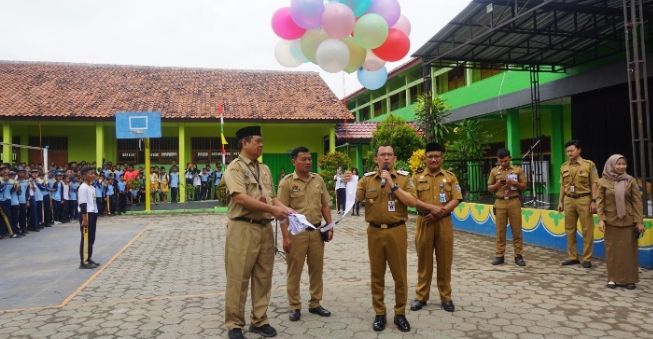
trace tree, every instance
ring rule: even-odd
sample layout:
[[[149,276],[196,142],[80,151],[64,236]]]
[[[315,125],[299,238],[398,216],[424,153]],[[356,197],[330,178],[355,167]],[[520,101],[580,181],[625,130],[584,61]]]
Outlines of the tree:
[[[417,120],[418,125],[425,133],[426,143],[435,142],[442,144],[446,143],[446,137],[450,130],[448,126],[448,118],[450,114],[449,110],[450,108],[446,102],[446,101],[436,94],[433,96],[429,94],[419,96],[417,104],[414,110]]]
[[[463,120],[452,124],[454,140],[447,148],[447,159],[454,160],[469,160],[482,159],[488,144],[491,136],[488,132],[484,130],[477,120],[473,119],[469,120],[465,119]]]
[[[391,113],[384,120],[378,124],[375,131],[373,131],[370,146],[370,150],[367,155],[367,159],[370,164],[374,163],[374,158],[377,148],[384,143],[393,146],[394,152],[398,160],[403,161],[408,161],[414,151],[424,147],[424,141],[410,125],[407,125],[405,120]]]
[[[335,202],[335,185],[334,176],[336,175],[338,167],[342,166],[344,170],[348,170],[350,163],[350,158],[345,154],[341,152],[334,152],[320,156],[318,160],[318,165],[320,169],[320,173],[331,196],[333,202]]]

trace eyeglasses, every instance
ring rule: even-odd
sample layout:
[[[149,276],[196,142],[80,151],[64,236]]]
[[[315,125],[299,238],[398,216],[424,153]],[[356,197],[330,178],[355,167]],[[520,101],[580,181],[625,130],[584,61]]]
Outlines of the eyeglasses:
[[[436,160],[442,158],[442,155],[429,155],[431,156],[426,156],[426,159],[431,160]]]
[[[382,154],[378,154],[377,157],[385,158],[389,158],[394,156],[394,154],[389,153],[386,153]]]

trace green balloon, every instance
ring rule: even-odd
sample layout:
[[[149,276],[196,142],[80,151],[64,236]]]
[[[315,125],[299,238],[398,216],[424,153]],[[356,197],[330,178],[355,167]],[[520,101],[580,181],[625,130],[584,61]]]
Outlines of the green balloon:
[[[388,36],[389,28],[385,19],[381,16],[377,14],[372,13],[363,15],[357,22],[354,29],[354,37],[357,43],[362,47],[368,49],[373,49],[379,47],[384,43]]]
[[[362,66],[366,59],[367,52],[365,48],[361,47],[355,40],[353,37],[349,37],[349,38],[342,39],[349,49],[350,54],[350,58],[349,62],[344,71],[348,73],[353,73],[357,71]]]
[[[317,64],[316,52],[319,45],[324,41],[330,38],[324,31],[323,29],[312,29],[305,32],[300,41],[300,47],[302,52],[306,58],[315,64]]]

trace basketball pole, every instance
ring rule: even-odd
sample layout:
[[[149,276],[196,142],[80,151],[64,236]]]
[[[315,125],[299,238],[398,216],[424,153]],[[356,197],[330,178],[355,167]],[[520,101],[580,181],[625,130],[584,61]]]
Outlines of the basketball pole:
[[[148,174],[144,178],[146,182],[145,185],[145,192],[146,196],[145,203],[145,210],[150,212],[151,208],[151,196],[150,189],[151,191],[150,174],[150,138],[144,138],[145,152],[145,168],[144,172]]]

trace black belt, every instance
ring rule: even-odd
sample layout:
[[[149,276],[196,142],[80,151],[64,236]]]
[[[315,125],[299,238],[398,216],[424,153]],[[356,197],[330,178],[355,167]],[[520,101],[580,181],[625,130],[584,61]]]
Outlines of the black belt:
[[[311,231],[319,229],[321,225],[321,223],[317,223],[312,225],[316,228],[306,227],[306,231]]]
[[[589,193],[585,193],[583,194],[574,195],[572,194],[568,194],[565,196],[572,198],[572,199],[576,199],[588,196],[591,194]]]
[[[234,220],[247,222],[251,224],[258,224],[262,226],[265,226],[273,220],[274,219],[267,219],[259,220],[251,219],[243,217],[238,217],[233,219]]]
[[[503,197],[496,197],[497,200],[507,200],[516,199],[520,197],[518,196],[512,196],[507,198]]]
[[[417,214],[420,216],[426,216],[430,214],[430,212],[425,212],[417,211]],[[445,214],[440,218],[448,217],[446,216],[451,216],[451,212]]]
[[[393,228],[397,226],[404,225],[405,223],[405,221],[400,221],[400,222],[389,224],[380,224],[370,223],[370,226],[372,226],[376,228],[386,229]]]

